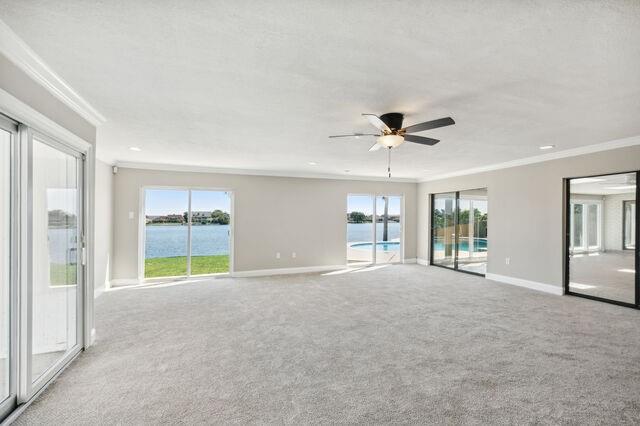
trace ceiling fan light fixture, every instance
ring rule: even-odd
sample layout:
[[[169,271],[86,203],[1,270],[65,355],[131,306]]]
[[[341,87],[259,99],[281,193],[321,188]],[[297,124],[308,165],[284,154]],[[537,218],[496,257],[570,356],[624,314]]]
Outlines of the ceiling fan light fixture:
[[[388,148],[391,148],[396,147],[400,145],[404,142],[404,137],[399,135],[389,134],[390,135],[385,135],[378,138],[377,142],[382,145]]]

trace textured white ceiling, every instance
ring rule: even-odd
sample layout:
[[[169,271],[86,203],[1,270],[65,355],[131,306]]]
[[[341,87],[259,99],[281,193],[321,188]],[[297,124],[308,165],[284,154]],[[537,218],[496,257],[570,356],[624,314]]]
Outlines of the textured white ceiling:
[[[636,185],[636,173],[627,173],[621,174],[572,179],[570,188],[572,194],[608,195],[619,194],[628,194],[630,199],[635,199]]]
[[[99,130],[98,157],[108,161],[126,161],[279,171],[344,174],[346,168],[354,175],[385,176],[386,152],[367,152],[373,140],[328,140],[328,134],[372,130],[360,113],[404,112],[408,124],[452,115],[457,125],[423,133],[443,141],[433,148],[406,143],[393,153],[393,170],[396,177],[420,178],[539,155],[539,145],[555,144],[558,151],[640,134],[640,2],[636,1],[403,1],[189,1],[0,1],[0,17],[66,81],[109,120]],[[129,151],[130,145],[142,148],[142,152]]]

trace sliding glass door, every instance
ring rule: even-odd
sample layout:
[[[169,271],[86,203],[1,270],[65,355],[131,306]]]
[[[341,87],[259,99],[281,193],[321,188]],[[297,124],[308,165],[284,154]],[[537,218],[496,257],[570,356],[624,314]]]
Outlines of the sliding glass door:
[[[80,350],[82,340],[80,322],[82,307],[83,260],[82,187],[82,177],[83,163],[81,155],[42,137],[35,136],[32,143],[31,207],[32,219],[30,232],[31,238],[31,284],[29,293],[31,308],[30,378],[34,391],[51,378],[61,364]]]
[[[377,242],[375,250],[375,258],[377,264],[388,263],[395,263],[401,261],[401,233],[402,229],[401,216],[401,211],[402,197],[398,196],[388,196],[385,195],[376,197],[376,230]]]
[[[487,231],[488,213],[488,201],[486,188],[446,193],[432,194],[431,201],[431,264],[465,272],[486,275],[488,247]]]
[[[12,302],[12,262],[11,251],[13,239],[11,223],[12,193],[12,148],[17,132],[17,125],[0,120],[0,420],[12,409],[15,404],[16,387],[15,378],[11,371],[15,366],[15,359],[12,355],[14,343],[11,338],[12,322],[14,304]]]
[[[180,277],[196,275],[205,275],[230,272],[231,197],[229,192],[219,191],[180,189],[145,189],[144,257],[144,278],[169,277]]]
[[[624,200],[623,203],[623,250],[634,250],[636,247],[636,228],[637,224],[635,220],[636,214],[636,200]]]
[[[144,278],[179,276],[188,276],[189,232],[188,222],[189,200],[189,190],[146,189],[145,194],[145,253]]]
[[[636,307],[640,304],[639,296],[638,269],[639,255],[636,243],[638,236],[638,213],[636,209],[638,173],[634,172],[567,179],[566,256],[565,293]]]
[[[431,264],[452,268],[454,268],[455,248],[455,227],[456,193],[444,193],[442,194],[434,194],[432,198],[432,229]]]
[[[487,262],[487,231],[488,209],[487,193],[486,189],[459,191],[458,206],[457,235],[457,265],[459,270],[485,275]]]
[[[366,264],[373,263],[374,230],[373,225],[373,210],[374,198],[370,195],[348,195],[347,200],[347,263],[351,265]]]
[[[191,232],[190,275],[204,275],[229,272],[230,246],[230,223],[231,199],[228,192],[216,191],[192,190],[191,195]]]
[[[79,353],[83,346],[85,265],[86,261],[84,185],[84,154],[68,145],[0,115],[0,422],[20,404],[30,400],[66,365]]]
[[[380,264],[401,262],[403,254],[402,247],[402,196],[394,195],[383,195],[356,194],[347,196],[347,265],[365,265],[375,263]]]

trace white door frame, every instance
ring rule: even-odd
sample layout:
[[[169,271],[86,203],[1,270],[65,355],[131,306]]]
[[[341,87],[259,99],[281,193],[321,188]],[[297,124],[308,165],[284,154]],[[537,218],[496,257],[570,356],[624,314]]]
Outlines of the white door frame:
[[[196,275],[196,277],[202,277],[231,276],[235,270],[234,264],[235,250],[234,252],[235,207],[235,193],[232,189],[224,188],[192,186],[145,185],[140,187],[139,196],[138,227],[138,251],[137,278],[140,283],[159,279],[176,278],[176,279],[194,277],[190,273],[191,241],[191,195],[192,191],[201,191],[224,192],[229,194],[230,202],[229,245],[229,271],[225,273],[218,273],[202,275]],[[187,275],[172,277],[145,278],[144,274],[145,260],[145,250],[146,240],[145,236],[146,218],[146,198],[145,194],[147,189],[152,190],[166,190],[187,191],[188,195],[188,209],[189,223],[188,227],[187,268]]]
[[[94,255],[94,188],[95,146],[60,125],[4,90],[0,88],[0,112],[10,120],[18,124],[18,131],[12,147],[13,165],[11,186],[12,216],[12,243],[11,275],[13,312],[12,317],[12,347],[14,362],[12,367],[17,403],[23,403],[9,414],[2,409],[0,416],[8,414],[4,421],[10,422],[25,409],[38,393],[42,392],[48,383],[67,366],[70,361],[82,349],[91,345],[95,336],[94,323],[93,271]],[[61,146],[76,152],[84,157],[82,174],[83,178],[81,193],[83,204],[79,206],[83,214],[77,219],[83,223],[85,239],[85,266],[79,268],[78,303],[80,308],[77,312],[77,344],[79,348],[74,355],[69,355],[60,361],[36,384],[26,383],[25,373],[31,361],[25,352],[27,342],[31,337],[29,331],[29,312],[25,308],[25,288],[28,288],[30,245],[28,230],[30,218],[28,209],[30,148],[32,133],[37,133]],[[35,385],[43,385],[38,390]]]
[[[574,253],[578,253],[595,252],[603,250],[603,219],[604,210],[603,212],[603,200],[573,199],[570,202],[570,211],[571,215],[570,228],[570,250]],[[588,241],[588,205],[597,205],[597,246],[589,246]],[[574,247],[574,227],[572,226],[573,220],[574,207],[577,203],[583,206],[582,213],[582,231],[583,243],[581,247]]]
[[[372,237],[373,242],[371,262],[367,263],[367,265],[377,265],[377,260],[376,256],[377,248],[377,197],[399,197],[401,202],[400,203],[400,259],[396,262],[390,262],[393,263],[404,263],[405,227],[405,198],[404,193],[385,193],[375,192],[373,193],[347,193],[346,199],[347,203],[347,211],[348,209],[348,201],[350,196],[363,196],[372,197],[372,228],[373,226]],[[348,230],[345,228],[345,238],[348,234]],[[346,259],[346,263],[348,266],[348,259]],[[348,247],[347,249],[347,258],[348,256]],[[346,224],[348,228],[348,222]]]
[[[77,356],[84,347],[85,285],[87,281],[86,266],[86,232],[85,173],[85,154],[72,147],[46,135],[31,129],[24,129],[28,139],[28,143],[24,144],[29,153],[27,157],[27,184],[26,203],[28,218],[26,224],[26,247],[28,255],[26,263],[27,271],[22,280],[23,284],[21,290],[21,311],[24,315],[24,320],[20,325],[21,329],[20,334],[23,338],[21,344],[21,356],[19,361],[23,367],[19,370],[18,395],[18,403],[26,402],[32,398],[52,380],[71,360]],[[34,381],[32,380],[33,306],[33,292],[35,284],[33,280],[33,210],[32,206],[33,192],[33,151],[34,139],[41,143],[68,155],[76,158],[78,194],[77,207],[79,211],[77,227],[78,228],[76,258],[77,265],[76,324],[76,342],[71,348],[66,350],[64,356],[49,367]]]

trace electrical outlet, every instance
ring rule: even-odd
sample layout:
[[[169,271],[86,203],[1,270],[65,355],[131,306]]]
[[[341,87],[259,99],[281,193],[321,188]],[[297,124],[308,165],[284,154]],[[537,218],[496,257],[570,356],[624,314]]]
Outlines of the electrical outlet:
[[[508,265],[510,264],[510,257],[506,257],[505,260],[505,264]]]
[[[280,259],[281,257],[280,252],[276,252],[276,259]]]
[[[131,211],[129,212],[128,213],[128,218],[130,219],[134,219],[134,213],[135,212]]]
[[[292,258],[296,258],[296,252],[292,252]]]

